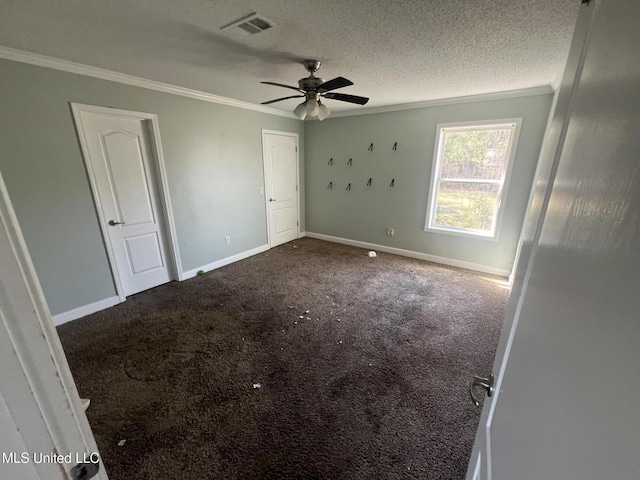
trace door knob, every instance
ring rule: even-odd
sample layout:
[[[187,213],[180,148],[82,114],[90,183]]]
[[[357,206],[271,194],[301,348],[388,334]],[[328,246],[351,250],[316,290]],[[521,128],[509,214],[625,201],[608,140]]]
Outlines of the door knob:
[[[124,221],[120,222],[114,221],[115,220],[111,220],[107,223],[111,226],[120,225],[124,225],[125,223]]]
[[[269,202],[273,202],[276,201],[274,198],[269,198]]]
[[[474,392],[474,387],[481,387],[485,389],[488,397],[492,397],[494,390],[495,378],[492,373],[487,377],[474,376],[472,382],[470,386],[470,395],[471,399],[475,406],[480,406],[480,400],[476,396]]]

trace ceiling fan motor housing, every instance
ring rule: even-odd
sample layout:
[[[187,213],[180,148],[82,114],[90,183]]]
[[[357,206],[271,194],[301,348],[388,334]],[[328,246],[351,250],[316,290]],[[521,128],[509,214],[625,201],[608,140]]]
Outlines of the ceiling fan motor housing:
[[[307,92],[314,92],[318,89],[316,88],[324,83],[325,83],[324,79],[312,76],[311,77],[303,78],[299,80],[299,88]]]

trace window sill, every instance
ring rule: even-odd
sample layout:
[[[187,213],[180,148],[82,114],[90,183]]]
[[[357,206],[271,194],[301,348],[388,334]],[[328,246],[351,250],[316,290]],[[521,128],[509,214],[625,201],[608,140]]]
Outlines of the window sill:
[[[492,233],[485,233],[474,231],[468,230],[470,231],[456,229],[452,228],[442,227],[430,226],[425,228],[425,232],[430,233],[434,233],[451,235],[464,237],[466,238],[479,240],[498,241],[498,235],[497,231]]]

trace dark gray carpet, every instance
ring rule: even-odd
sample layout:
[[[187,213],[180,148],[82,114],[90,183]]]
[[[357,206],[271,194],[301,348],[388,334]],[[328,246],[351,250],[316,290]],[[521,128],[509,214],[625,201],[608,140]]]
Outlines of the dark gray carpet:
[[[507,291],[495,284],[496,277],[381,253],[370,259],[362,249],[305,238],[184,282],[168,284],[129,298],[125,303],[57,328],[81,396],[92,400],[88,416],[111,479],[338,479],[463,479],[480,414],[467,397],[470,376],[490,370],[505,310]]]

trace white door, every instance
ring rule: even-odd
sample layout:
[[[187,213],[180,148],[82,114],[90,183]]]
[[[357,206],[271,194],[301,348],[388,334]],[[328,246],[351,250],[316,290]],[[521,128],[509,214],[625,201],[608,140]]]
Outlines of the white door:
[[[120,111],[115,113],[107,109],[100,111],[88,111],[76,110],[77,121],[98,206],[112,256],[114,273],[121,287],[121,296],[127,296],[169,282],[171,275],[167,251],[167,238],[162,212],[148,121],[134,115],[128,116]]]
[[[582,8],[576,31],[576,42],[570,59],[556,105],[567,114],[557,133],[557,162],[551,161],[549,185],[541,199],[540,222],[531,240],[530,254],[522,255],[494,370],[496,381],[494,396],[486,400],[467,478],[495,480],[522,479],[561,479],[626,480],[637,477],[640,470],[640,422],[638,369],[640,365],[640,316],[640,175],[638,170],[640,145],[640,58],[638,54],[640,4],[627,0],[593,0]]]
[[[280,132],[263,131],[263,155],[264,159],[267,206],[267,213],[270,248],[298,238],[299,234],[298,179],[298,138],[296,134]]]
[[[91,477],[75,477],[71,474],[84,469],[88,472],[98,470],[96,479],[107,480],[107,476],[100,462],[96,444],[85,415],[48,309],[3,182],[0,176],[0,453],[0,478],[15,480],[68,480]],[[52,452],[56,452],[62,457],[52,457]]]

